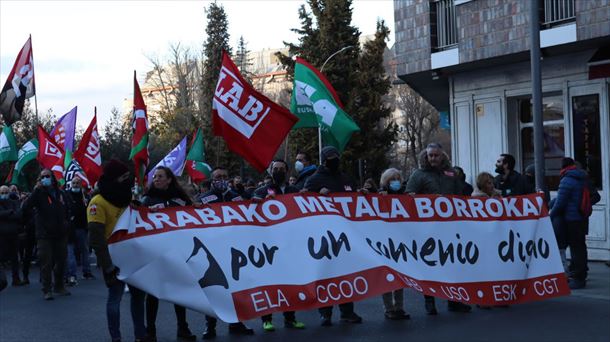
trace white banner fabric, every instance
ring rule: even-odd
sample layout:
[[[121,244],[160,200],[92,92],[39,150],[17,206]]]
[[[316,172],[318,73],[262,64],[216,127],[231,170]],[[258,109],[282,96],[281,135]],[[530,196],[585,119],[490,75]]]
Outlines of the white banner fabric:
[[[539,195],[494,199],[474,198],[454,196],[366,195],[343,193],[326,196],[307,194],[286,195],[256,203],[247,201],[192,207],[169,208],[153,211],[146,208],[129,208],[120,218],[109,241],[109,248],[113,261],[120,269],[120,279],[160,298],[230,322],[242,321],[278,311],[299,311],[359,300],[401,288],[409,287],[424,294],[470,304],[508,305],[570,294],[547,209]]]

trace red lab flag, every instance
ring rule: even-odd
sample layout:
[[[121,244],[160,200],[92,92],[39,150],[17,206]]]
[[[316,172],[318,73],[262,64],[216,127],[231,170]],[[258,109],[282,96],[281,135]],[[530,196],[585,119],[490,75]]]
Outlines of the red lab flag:
[[[77,149],[73,156],[77,160],[92,186],[95,184],[101,175],[102,171],[102,165],[100,149],[100,142],[97,127],[96,113],[94,116],[81,140]]]
[[[34,69],[31,38],[31,36],[26,42],[20,51],[13,67],[0,93],[0,111],[4,119],[5,125],[10,125],[16,121],[20,120],[24,109],[25,100],[35,95]]]
[[[38,125],[38,137],[39,147],[37,157],[38,162],[45,168],[50,169],[59,183],[63,185],[64,169],[64,152],[58,144],[48,134],[41,125]]]
[[[148,148],[149,133],[148,135],[148,124],[146,106],[144,102],[138,82],[134,71],[134,103],[132,123],[132,128],[133,132],[131,146],[131,151],[129,159],[134,161],[136,177],[137,185],[144,186],[146,172],[145,172],[149,161]]]
[[[269,165],[279,147],[292,127],[298,120],[298,118],[257,91],[241,76],[236,66],[225,51],[223,51],[221,69],[213,100],[213,128],[215,136],[223,136],[230,150],[240,155],[245,159],[256,169],[261,172]]]

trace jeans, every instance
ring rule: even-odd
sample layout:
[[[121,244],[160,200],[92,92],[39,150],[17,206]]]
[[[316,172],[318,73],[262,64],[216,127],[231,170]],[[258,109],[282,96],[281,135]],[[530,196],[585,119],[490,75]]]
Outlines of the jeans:
[[[108,327],[112,340],[117,340],[121,339],[120,326],[120,305],[124,290],[125,283],[121,281],[117,280],[113,285],[108,288],[108,296],[106,308]],[[131,313],[134,329],[134,334],[136,339],[144,339],[146,334],[144,322],[144,303],[145,293],[141,290],[130,285],[128,285],[131,298],[130,302],[131,306]]]
[[[295,311],[285,311],[284,313],[283,311],[284,320],[287,322],[292,322],[296,321]],[[265,322],[271,322],[272,320],[272,314],[268,314],[261,317],[262,321]]]
[[[51,286],[54,279],[54,290],[58,292],[64,289],[63,282],[64,271],[66,256],[67,242],[67,238],[62,238],[58,239],[38,239],[38,249],[41,268],[42,291],[46,293],[51,291]]]
[[[88,231],[85,229],[75,229],[76,237],[76,247],[78,251],[81,261],[83,274],[91,273],[91,267],[89,259]]]
[[[67,266],[66,271],[66,276],[69,277],[73,276],[76,277],[76,267],[77,269],[75,254],[75,246],[72,242],[67,245],[67,260],[66,262]]]
[[[146,326],[147,332],[149,336],[156,336],[156,320],[158,311],[159,299],[151,294],[146,294]],[[189,329],[187,320],[186,319],[186,308],[182,306],[174,304],[174,308],[176,316],[178,329],[179,331],[183,331]]]
[[[587,277],[587,257],[586,234],[586,221],[566,221],[567,235],[567,240],[570,250],[571,258],[570,265],[571,277],[577,280],[585,281]]]

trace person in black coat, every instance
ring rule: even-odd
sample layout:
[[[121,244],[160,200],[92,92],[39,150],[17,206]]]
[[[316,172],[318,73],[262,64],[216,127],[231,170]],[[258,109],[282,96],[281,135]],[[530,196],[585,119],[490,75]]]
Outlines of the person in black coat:
[[[153,177],[153,183],[142,199],[142,205],[154,209],[159,209],[169,207],[185,206],[192,205],[192,201],[186,193],[178,183],[177,179],[171,170],[163,165],[155,169]],[[156,320],[159,302],[158,298],[150,294],[147,294],[146,303],[146,321],[147,337],[148,341],[156,341]],[[177,322],[177,337],[182,340],[195,341],[197,337],[190,331],[186,317],[186,308],[176,304],[174,306]]]
[[[39,176],[38,182],[33,192],[25,201],[22,206],[23,213],[28,217],[35,209],[35,220],[37,245],[41,268],[42,288],[44,299],[49,300],[53,299],[53,293],[60,296],[71,295],[64,287],[63,279],[67,252],[67,237],[69,212],[65,193],[59,188],[58,183],[50,169],[43,169]],[[50,287],[54,283],[54,290]]]
[[[501,154],[495,165],[496,169],[495,170],[498,175],[494,178],[495,188],[501,191],[503,197],[529,194],[535,192],[535,189],[525,176],[514,170],[516,162],[514,157],[509,154]]]
[[[77,176],[70,181],[70,188],[67,192],[68,205],[71,214],[70,219],[70,230],[68,242],[68,274],[69,276],[68,283],[75,286],[77,267],[76,259],[78,255],[81,261],[83,276],[84,279],[94,279],[89,261],[89,251],[87,221],[87,202],[83,190],[83,186],[81,178]]]
[[[19,286],[24,285],[19,276],[18,245],[18,235],[23,231],[22,216],[19,201],[10,198],[9,186],[4,185],[0,187],[0,261],[10,261],[12,274],[12,286]]]
[[[321,154],[321,165],[317,170],[305,183],[303,190],[315,192],[325,195],[334,192],[351,192],[354,188],[353,182],[344,174],[340,170],[340,156],[338,151],[335,147],[327,146],[322,149]],[[352,323],[362,323],[362,318],[354,312],[354,306],[353,302],[340,304],[339,306],[341,313],[341,321]],[[332,314],[332,306],[320,308],[319,311],[321,318],[321,326],[332,326],[331,318]]]
[[[294,186],[300,190],[304,187],[305,183],[309,177],[315,173],[317,169],[316,165],[312,164],[312,160],[308,153],[301,151],[299,151],[296,156],[295,166],[295,170],[298,174]]]
[[[288,164],[284,160],[278,159],[272,162],[268,170],[273,180],[271,184],[265,185],[255,190],[252,200],[259,201],[269,198],[273,198],[277,195],[293,193],[299,192],[299,189],[287,183]],[[299,329],[304,329],[305,327],[304,323],[297,321],[294,311],[283,312],[284,318],[284,325],[287,327]],[[272,315],[268,314],[261,317],[263,324],[263,329],[266,331],[274,331],[275,329],[272,322]]]

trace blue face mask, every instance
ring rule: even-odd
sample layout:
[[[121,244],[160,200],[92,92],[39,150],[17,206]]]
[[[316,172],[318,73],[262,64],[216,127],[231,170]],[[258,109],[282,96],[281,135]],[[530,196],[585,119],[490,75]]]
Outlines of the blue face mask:
[[[396,192],[396,191],[400,190],[401,186],[401,182],[398,180],[391,180],[389,184],[389,189],[392,191]]]
[[[71,190],[72,192],[77,193],[81,191],[81,188],[79,187],[72,187]]]
[[[9,194],[0,194],[0,200],[5,200],[9,199]]]
[[[52,182],[51,178],[42,178],[41,180],[41,184],[46,187],[51,186]]]

